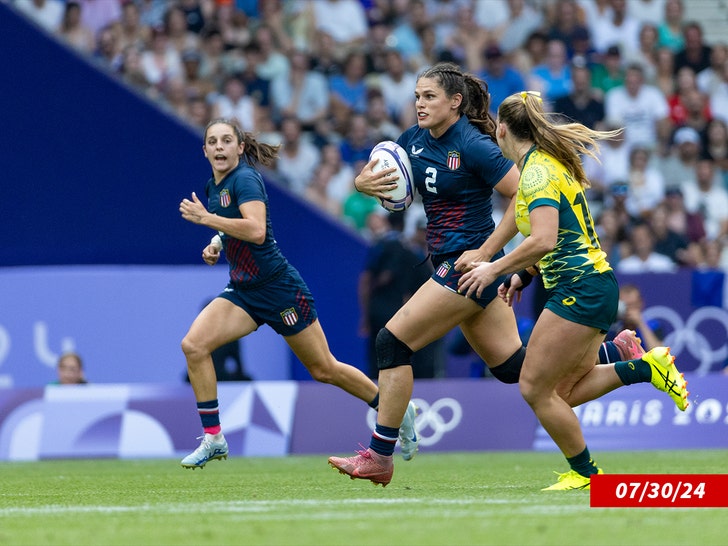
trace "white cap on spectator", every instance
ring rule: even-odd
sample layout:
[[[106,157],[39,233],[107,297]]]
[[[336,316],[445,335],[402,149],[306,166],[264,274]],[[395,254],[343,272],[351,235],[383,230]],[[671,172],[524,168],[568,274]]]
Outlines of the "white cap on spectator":
[[[690,127],[682,127],[675,132],[673,141],[676,145],[680,145],[686,143],[700,144],[700,137],[697,131]]]

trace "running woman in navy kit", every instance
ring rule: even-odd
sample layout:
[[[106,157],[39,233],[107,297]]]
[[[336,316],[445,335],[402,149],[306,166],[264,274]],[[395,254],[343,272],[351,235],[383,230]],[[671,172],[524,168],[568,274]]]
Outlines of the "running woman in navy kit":
[[[490,99],[486,84],[449,63],[440,63],[419,75],[414,93],[418,123],[404,132],[397,141],[407,152],[411,162],[416,187],[422,198],[427,218],[427,244],[435,272],[404,305],[378,334],[376,344],[379,371],[380,405],[376,427],[368,448],[352,458],[330,457],[329,463],[344,474],[386,485],[391,481],[393,470],[392,454],[399,434],[398,428],[413,390],[412,353],[441,337],[458,325],[472,347],[485,361],[496,378],[507,383],[517,383],[525,352],[518,330],[514,313],[497,295],[497,281],[478,297],[466,297],[458,293],[458,280],[473,262],[488,261],[501,257],[503,246],[515,236],[514,201],[518,187],[519,173],[513,162],[504,158],[495,141],[495,121],[489,113]],[[388,197],[394,185],[388,178],[389,169],[374,174],[371,161],[354,180],[359,191],[378,197]],[[503,222],[496,228],[492,216],[492,193],[498,191],[509,202]]]
[[[315,380],[337,386],[377,408],[379,395],[377,386],[359,369],[337,361],[330,351],[325,335],[318,320],[313,297],[297,270],[283,256],[273,235],[265,186],[255,164],[271,165],[279,148],[255,141],[249,133],[244,133],[231,121],[219,119],[210,122],[205,131],[203,151],[214,172],[205,189],[209,208],[193,193],[190,199],[183,199],[179,207],[183,219],[218,231],[202,252],[202,258],[209,265],[216,265],[223,250],[229,263],[230,281],[224,291],[200,312],[182,341],[182,349],[186,357],[190,382],[194,391],[204,432],[200,446],[180,462],[184,468],[202,468],[209,460],[228,458],[228,445],[221,430],[217,396],[217,382],[211,354],[218,347],[249,334],[265,323],[282,336]],[[418,447],[414,428],[415,408],[410,403],[401,428],[406,434],[401,443],[403,458],[410,460]]]

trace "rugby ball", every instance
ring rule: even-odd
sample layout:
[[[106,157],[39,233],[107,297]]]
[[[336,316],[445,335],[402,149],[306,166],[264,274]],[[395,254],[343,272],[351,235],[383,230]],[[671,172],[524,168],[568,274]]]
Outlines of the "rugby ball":
[[[397,188],[391,191],[391,199],[380,199],[381,205],[390,212],[402,211],[409,207],[412,202],[414,194],[413,175],[410,160],[405,150],[394,141],[384,141],[377,144],[370,153],[369,160],[379,159],[372,169],[374,173],[394,167],[398,170],[391,174],[397,177]]]

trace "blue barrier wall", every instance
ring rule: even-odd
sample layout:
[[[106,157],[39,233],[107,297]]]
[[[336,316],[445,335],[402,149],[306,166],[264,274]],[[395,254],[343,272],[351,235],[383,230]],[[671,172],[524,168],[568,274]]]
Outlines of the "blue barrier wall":
[[[195,191],[201,196],[210,169],[201,151],[201,135],[163,113],[144,98],[135,94],[38,30],[4,4],[0,5],[0,70],[5,80],[0,87],[0,162],[2,166],[4,198],[0,202],[0,267],[25,265],[98,264],[199,264],[201,250],[211,236],[210,231],[182,220],[177,209],[180,200]],[[364,241],[293,197],[284,189],[268,183],[275,234],[286,256],[301,272],[313,292],[332,349],[339,359],[364,367],[363,341],[357,338],[358,312],[355,284],[367,250]],[[293,378],[306,378],[304,371],[294,362]]]

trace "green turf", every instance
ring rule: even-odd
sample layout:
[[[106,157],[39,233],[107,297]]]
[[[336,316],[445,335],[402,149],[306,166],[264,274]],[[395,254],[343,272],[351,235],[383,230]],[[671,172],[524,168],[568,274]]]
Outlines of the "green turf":
[[[566,464],[558,453],[487,452],[483,453],[421,454],[412,462],[397,461],[394,480],[385,488],[343,476],[327,466],[325,456],[274,458],[237,458],[209,463],[204,470],[183,470],[176,460],[73,460],[0,464],[0,544],[5,545],[317,545],[548,545],[727,545],[728,509],[590,509],[588,492],[540,492],[540,488],[554,482],[553,470],[566,471]],[[725,470],[728,452],[723,450],[598,453],[598,463],[609,473],[719,473]]]

